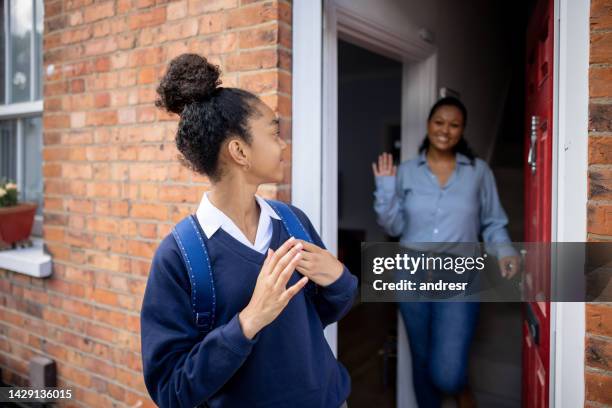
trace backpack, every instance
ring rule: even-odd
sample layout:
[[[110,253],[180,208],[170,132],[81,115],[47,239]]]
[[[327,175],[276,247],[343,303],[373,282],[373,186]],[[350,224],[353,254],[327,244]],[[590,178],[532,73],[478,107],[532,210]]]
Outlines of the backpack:
[[[182,220],[173,228],[172,233],[181,253],[184,264],[188,272],[191,285],[191,301],[195,324],[200,332],[205,336],[214,327],[215,319],[216,301],[214,281],[209,257],[205,242],[197,225],[198,221],[195,214],[191,214]],[[293,237],[312,243],[312,238],[291,208],[284,202],[266,199],[267,203],[272,207],[281,220],[286,231]],[[307,294],[316,293],[316,285],[310,280],[305,288]]]

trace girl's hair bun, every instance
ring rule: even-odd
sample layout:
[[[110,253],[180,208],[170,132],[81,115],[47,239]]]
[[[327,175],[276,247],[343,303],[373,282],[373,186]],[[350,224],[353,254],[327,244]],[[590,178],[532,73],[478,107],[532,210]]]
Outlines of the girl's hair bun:
[[[208,62],[207,59],[197,54],[189,53],[185,53],[174,58],[170,63],[166,72],[157,88],[158,99],[154,102],[156,106],[178,114],[181,114],[185,105],[194,102],[204,101],[211,97],[217,88],[222,83],[219,79],[220,73],[219,67]]]

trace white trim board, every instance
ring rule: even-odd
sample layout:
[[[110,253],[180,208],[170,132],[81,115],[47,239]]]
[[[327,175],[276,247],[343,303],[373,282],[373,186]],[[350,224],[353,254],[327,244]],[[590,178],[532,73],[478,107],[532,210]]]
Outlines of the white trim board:
[[[293,5],[293,16],[292,21],[293,45],[292,56],[293,60],[292,87],[292,183],[291,190],[292,204],[303,210],[309,217],[313,225],[320,233],[322,239],[331,252],[336,253],[335,246],[330,246],[330,237],[324,232],[322,218],[323,203],[321,197],[323,168],[322,163],[322,103],[323,98],[322,77],[323,73],[322,64],[323,9],[321,2],[314,2],[307,0],[294,0]],[[335,323],[325,328],[325,336],[333,352],[337,356],[337,327]]]
[[[51,256],[45,253],[43,246],[43,240],[40,238],[31,237],[32,243],[32,247],[0,251],[0,269],[5,269],[38,278],[46,278],[52,274],[52,261]]]
[[[554,97],[553,108],[554,122],[552,218],[552,240],[562,242],[586,242],[587,202],[588,135],[588,106],[589,30],[590,0],[555,0],[555,22]],[[550,407],[561,408],[583,406],[585,397],[584,366],[585,302],[563,303],[552,302],[551,307],[551,328]]]

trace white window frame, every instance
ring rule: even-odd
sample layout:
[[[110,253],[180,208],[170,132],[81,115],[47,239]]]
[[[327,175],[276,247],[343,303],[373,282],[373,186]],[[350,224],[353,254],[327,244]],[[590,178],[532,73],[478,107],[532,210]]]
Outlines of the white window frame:
[[[24,174],[25,165],[23,120],[34,117],[42,117],[43,109],[42,91],[37,100],[15,103],[9,103],[12,91],[10,74],[11,70],[10,24],[9,11],[12,0],[5,0],[4,15],[0,17],[4,19],[5,39],[5,104],[0,105],[0,120],[16,120],[17,156],[16,183],[23,195],[25,185]],[[52,258],[45,252],[42,237],[42,216],[36,215],[32,232],[33,247],[0,251],[0,269],[5,269],[39,278],[44,278],[52,275]],[[37,70],[41,67],[35,64],[38,60],[42,65],[42,58],[36,58],[36,51],[43,52],[43,50],[37,50],[35,36],[36,24],[38,13],[44,13],[44,8],[37,11],[36,0],[31,0],[33,9],[33,29],[30,41],[30,95],[34,98],[37,94],[36,89],[39,85],[37,79]],[[41,75],[39,81],[44,81]]]
[[[5,53],[4,57],[5,65],[5,97],[4,104],[0,105],[0,121],[16,120],[16,143],[17,147],[16,158],[16,183],[22,195],[25,190],[24,170],[26,163],[24,163],[25,155],[23,150],[25,143],[23,129],[23,120],[28,118],[37,117],[42,117],[43,109],[43,104],[42,95],[40,95],[40,99],[26,102],[10,103],[12,90],[11,83],[12,60],[11,56],[10,35],[11,25],[9,12],[11,4],[17,0],[5,0],[4,14],[2,17],[4,20],[4,29]],[[44,9],[39,11],[36,6],[36,0],[29,0],[32,2],[33,18],[32,25],[33,29],[30,39],[30,96],[36,96],[36,88],[40,85],[36,80],[38,71],[40,67],[35,64],[36,60],[42,62],[42,58],[36,58],[36,53],[43,50],[37,50],[35,37],[36,24],[38,13],[44,13]],[[42,236],[42,230],[43,216],[36,214],[32,231],[32,236]],[[42,76],[39,81],[43,80]]]

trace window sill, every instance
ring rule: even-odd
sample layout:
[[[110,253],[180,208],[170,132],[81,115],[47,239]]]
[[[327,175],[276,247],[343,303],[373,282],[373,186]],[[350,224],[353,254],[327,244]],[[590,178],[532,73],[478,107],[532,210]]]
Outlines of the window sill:
[[[43,246],[43,241],[41,238],[31,237],[33,246],[28,248],[22,248],[11,250],[0,251],[0,269],[5,269],[31,276],[39,278],[44,278],[52,275],[52,260],[50,255],[44,253]]]

